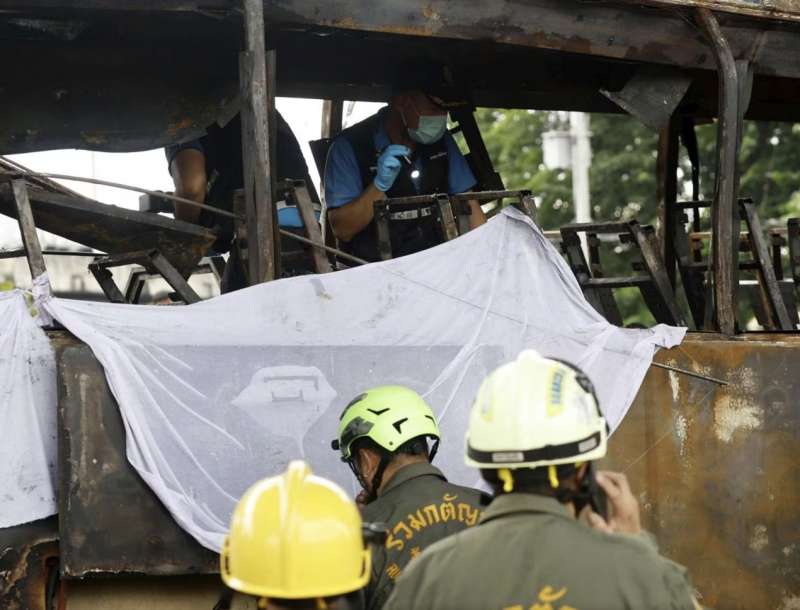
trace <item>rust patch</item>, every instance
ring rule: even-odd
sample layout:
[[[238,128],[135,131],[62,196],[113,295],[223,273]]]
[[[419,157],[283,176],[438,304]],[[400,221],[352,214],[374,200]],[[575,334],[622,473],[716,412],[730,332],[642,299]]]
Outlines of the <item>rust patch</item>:
[[[690,333],[680,348],[659,351],[656,360],[730,381],[725,387],[651,367],[631,409],[609,443],[608,467],[625,471],[641,501],[644,525],[656,535],[665,555],[686,566],[704,605],[730,609],[791,608],[800,591],[800,524],[795,513],[800,500],[800,411],[794,407],[800,402],[800,335],[746,336],[726,341],[715,335]]]

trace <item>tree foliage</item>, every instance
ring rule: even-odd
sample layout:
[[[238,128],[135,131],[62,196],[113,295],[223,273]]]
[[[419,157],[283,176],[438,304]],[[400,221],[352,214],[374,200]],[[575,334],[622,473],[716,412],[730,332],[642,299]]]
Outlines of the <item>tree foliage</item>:
[[[657,216],[656,193],[656,167],[658,135],[628,115],[592,114],[590,120],[592,159],[590,178],[592,217],[597,220],[637,219],[642,224],[655,224]],[[519,110],[479,109],[476,116],[490,154],[508,189],[529,189],[537,199],[540,223],[544,229],[555,229],[574,220],[570,171],[546,169],[543,163],[542,136],[552,125],[552,112]],[[800,215],[800,125],[781,123],[749,122],[745,125],[740,155],[741,196],[751,197],[758,204],[761,217],[766,222]],[[716,142],[716,124],[711,123],[697,127],[698,146],[700,153],[700,197],[713,198]],[[652,323],[652,318],[635,290],[619,291],[618,300],[626,322]],[[603,263],[610,273],[631,273],[631,258],[625,247],[617,247],[611,255],[604,256]],[[679,199],[691,199],[691,167],[686,153],[682,149],[679,164]]]

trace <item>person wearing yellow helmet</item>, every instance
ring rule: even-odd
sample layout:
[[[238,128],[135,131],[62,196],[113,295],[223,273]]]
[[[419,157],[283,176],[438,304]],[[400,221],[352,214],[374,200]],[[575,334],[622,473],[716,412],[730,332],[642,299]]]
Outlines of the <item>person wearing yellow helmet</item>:
[[[367,609],[377,609],[383,605],[396,579],[408,563],[434,542],[476,524],[487,498],[479,491],[449,483],[442,472],[431,464],[439,444],[440,434],[434,413],[421,396],[411,389],[399,386],[380,386],[361,393],[346,406],[340,418],[337,439],[331,444],[350,467],[363,488],[360,498],[364,518],[369,521],[387,523],[388,535],[385,546],[373,550],[372,575],[366,591]]]
[[[479,468],[484,479],[497,493],[477,526],[433,545],[410,565],[396,584],[384,610],[410,610],[416,608],[458,608],[469,609],[512,608],[550,608],[554,610],[602,610],[614,608],[689,609],[697,608],[684,568],[659,555],[654,543],[640,528],[638,505],[623,474],[604,472],[593,474],[592,462],[606,455],[607,427],[591,383],[585,374],[566,362],[542,357],[530,349],[490,374],[480,387],[472,409],[466,443],[466,464]],[[607,494],[608,512],[604,509],[599,488]]]
[[[230,589],[259,598],[259,608],[278,610],[289,608],[296,610],[360,610],[363,606],[363,589],[370,577],[371,556],[367,543],[376,530],[363,524],[358,508],[342,489],[330,481],[312,474],[308,465],[301,461],[290,462],[285,474],[260,480],[242,496],[233,513],[230,530],[224,542],[220,558],[221,578]]]

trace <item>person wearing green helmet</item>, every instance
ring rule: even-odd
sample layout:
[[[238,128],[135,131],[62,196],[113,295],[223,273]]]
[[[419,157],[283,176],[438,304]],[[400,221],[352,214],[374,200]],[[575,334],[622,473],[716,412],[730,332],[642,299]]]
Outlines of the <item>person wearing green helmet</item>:
[[[411,389],[400,386],[382,386],[367,390],[356,397],[346,406],[340,418],[338,438],[331,443],[352,470],[363,489],[358,498],[365,521],[387,523],[388,536],[384,547],[373,549],[371,580],[366,590],[366,606],[368,610],[381,608],[391,592],[394,582],[409,562],[434,542],[476,524],[489,498],[478,490],[449,483],[442,472],[431,464],[438,448],[440,434],[434,413],[421,396]]]

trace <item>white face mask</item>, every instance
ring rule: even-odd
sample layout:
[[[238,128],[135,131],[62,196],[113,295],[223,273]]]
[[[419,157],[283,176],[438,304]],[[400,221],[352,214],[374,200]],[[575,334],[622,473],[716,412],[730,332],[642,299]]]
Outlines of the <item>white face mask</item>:
[[[419,125],[417,129],[407,128],[409,136],[412,140],[421,144],[431,144],[439,140],[444,135],[447,125],[447,115],[435,115],[431,116],[419,116]]]

